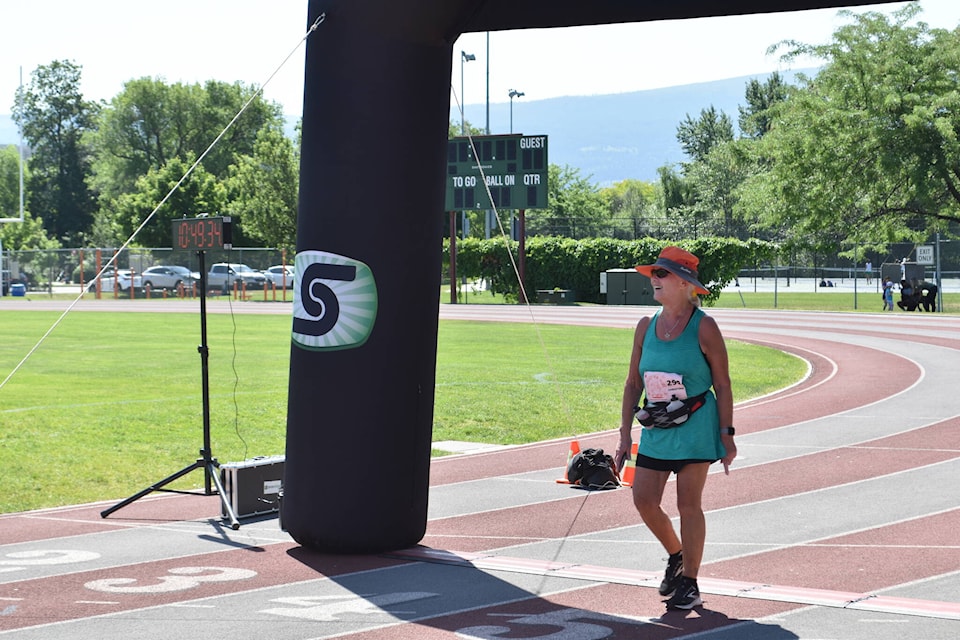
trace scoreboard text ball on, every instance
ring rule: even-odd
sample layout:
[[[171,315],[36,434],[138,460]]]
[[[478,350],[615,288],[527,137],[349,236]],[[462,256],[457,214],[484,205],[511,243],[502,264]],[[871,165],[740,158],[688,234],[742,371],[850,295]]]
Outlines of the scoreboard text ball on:
[[[472,138],[460,137],[448,140],[445,211],[502,209],[509,210],[520,210],[546,208],[548,167],[547,136],[499,135],[495,136],[477,136]]]

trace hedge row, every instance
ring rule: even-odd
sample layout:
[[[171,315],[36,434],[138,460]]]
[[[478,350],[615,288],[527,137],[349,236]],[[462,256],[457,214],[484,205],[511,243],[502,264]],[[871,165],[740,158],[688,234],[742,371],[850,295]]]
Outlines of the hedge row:
[[[602,238],[576,240],[562,237],[532,237],[525,242],[525,289],[530,299],[535,300],[536,290],[563,289],[575,291],[576,301],[602,303],[599,291],[599,274],[611,269],[628,268],[654,262],[663,246],[675,244],[697,255],[700,260],[699,277],[712,294],[703,298],[707,305],[717,298],[724,287],[735,279],[741,269],[768,262],[775,254],[776,246],[768,242],[754,239],[743,241],[727,238],[703,238],[690,241],[672,242],[649,238],[632,241]],[[518,242],[499,239],[488,240],[469,238],[456,241],[456,275],[474,280],[485,279],[494,293],[505,294],[509,299],[518,300],[520,291],[517,274],[518,262]],[[444,272],[449,274],[449,240],[444,240]]]

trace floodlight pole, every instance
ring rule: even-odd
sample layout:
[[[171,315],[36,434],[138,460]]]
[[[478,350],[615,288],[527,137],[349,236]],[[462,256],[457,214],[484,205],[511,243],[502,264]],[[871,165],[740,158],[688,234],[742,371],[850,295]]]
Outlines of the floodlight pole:
[[[210,431],[210,414],[208,356],[206,310],[206,282],[205,251],[198,251],[200,277],[199,281],[201,342],[197,349],[201,359],[201,371],[203,447],[200,451],[200,457],[192,464],[171,475],[128,498],[101,512],[101,517],[105,518],[115,511],[155,491],[162,491],[195,495],[195,492],[166,489],[166,485],[196,469],[203,469],[205,474],[204,495],[212,495],[216,493],[220,496],[222,508],[233,530],[239,529],[239,522],[235,512],[226,495],[218,473],[219,463],[212,455]]]
[[[518,91],[514,89],[511,89],[508,94],[510,101],[510,133],[513,134],[513,99],[526,95],[522,92]]]
[[[461,92],[460,96],[461,106],[461,135],[466,136],[465,119],[465,109],[464,86],[464,63],[468,61],[475,61],[475,54],[468,54],[464,51],[461,51]]]

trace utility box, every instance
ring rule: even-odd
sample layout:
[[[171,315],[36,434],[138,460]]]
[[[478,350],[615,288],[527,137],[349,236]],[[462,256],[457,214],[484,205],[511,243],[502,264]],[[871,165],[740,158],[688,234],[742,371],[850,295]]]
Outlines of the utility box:
[[[257,457],[241,462],[225,463],[220,466],[221,482],[223,486],[226,498],[238,519],[266,514],[279,511],[279,500],[282,488],[283,469],[285,460],[285,456],[273,456],[271,457]],[[227,513],[222,508],[222,515],[227,518]]]
[[[654,300],[652,285],[649,278],[633,269],[612,269],[600,274],[600,294],[606,294],[606,304],[621,305],[654,305],[659,304]]]

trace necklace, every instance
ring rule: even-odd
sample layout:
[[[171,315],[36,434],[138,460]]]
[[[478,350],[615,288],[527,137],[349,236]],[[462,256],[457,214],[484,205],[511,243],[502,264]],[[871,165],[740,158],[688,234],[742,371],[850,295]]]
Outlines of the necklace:
[[[668,339],[672,337],[672,332],[677,328],[680,323],[684,318],[686,314],[681,314],[678,318],[670,328],[671,329],[665,329],[664,336]]]

